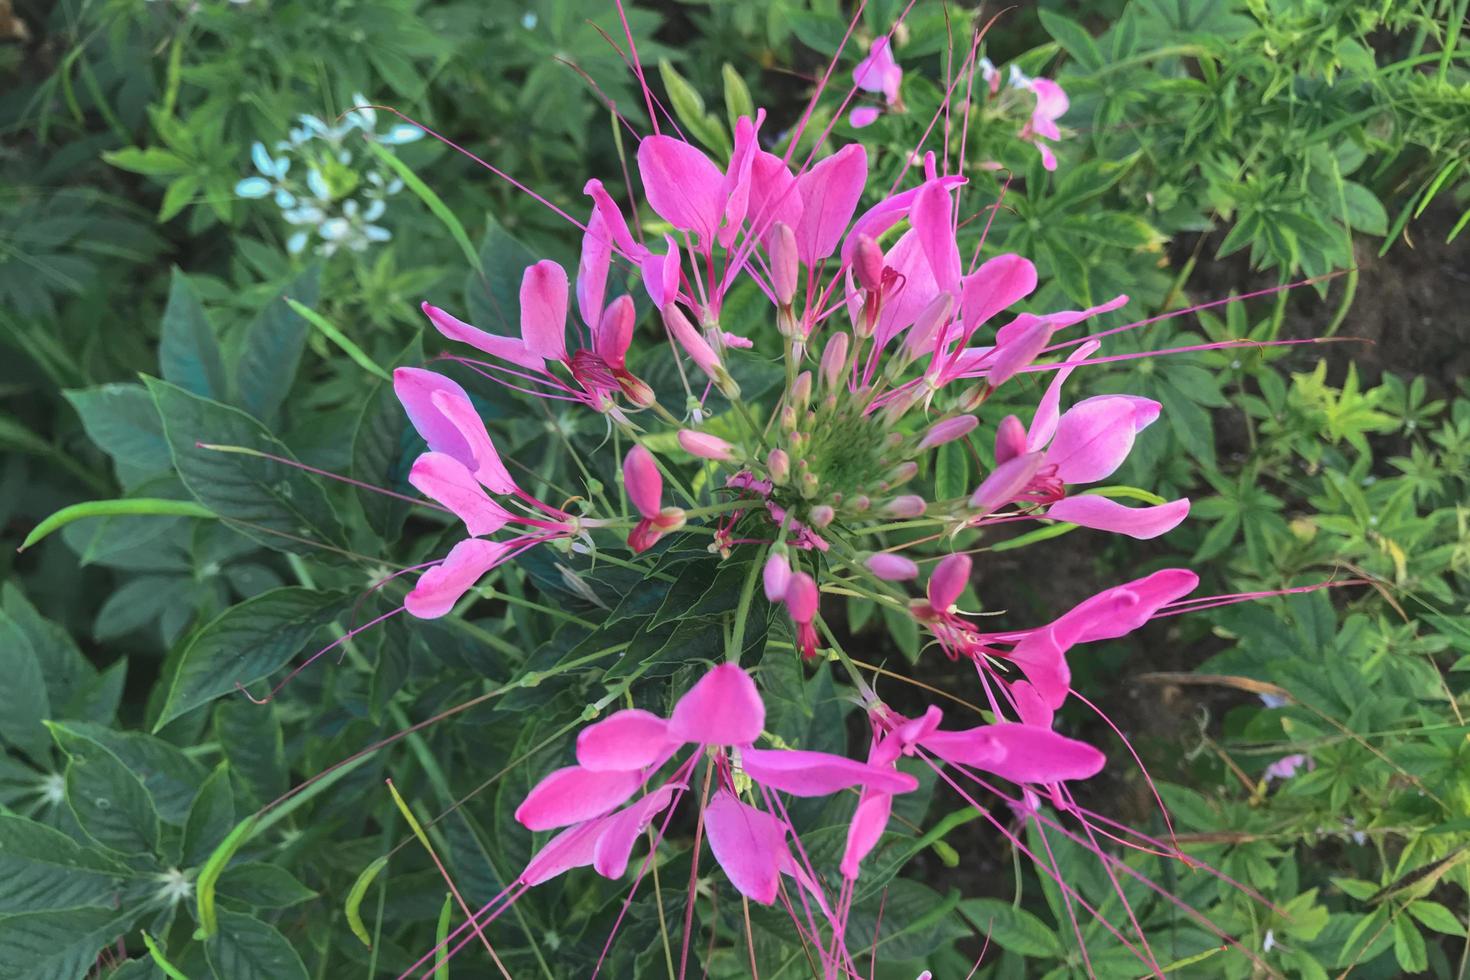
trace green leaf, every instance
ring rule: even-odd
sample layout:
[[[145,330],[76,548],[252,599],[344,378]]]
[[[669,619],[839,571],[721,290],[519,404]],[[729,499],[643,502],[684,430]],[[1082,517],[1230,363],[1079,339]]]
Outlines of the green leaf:
[[[184,172],[190,165],[179,156],[164,149],[155,147],[150,148],[127,147],[122,149],[102,153],[102,158],[111,165],[127,171],[148,176],[171,176]]]
[[[730,141],[718,119],[707,112],[704,101],[697,91],[672,65],[667,59],[660,59],[658,67],[674,113],[687,131],[712,151],[727,157],[731,151]]]
[[[513,236],[492,216],[487,215],[486,231],[479,250],[481,272],[472,272],[467,276],[465,291],[469,321],[490,332],[518,336],[519,288],[524,270],[538,260],[538,256]]]
[[[160,369],[165,379],[195,394],[214,399],[224,398],[227,391],[227,378],[217,338],[192,283],[186,275],[176,268],[173,272],[168,300],[163,316],[159,353]]]
[[[0,700],[0,737],[21,749],[36,762],[44,762],[48,758],[49,740],[44,725],[51,712],[47,691],[40,663],[30,641],[18,624],[7,615],[0,617]]]
[[[362,483],[411,496],[414,490],[406,481],[418,440],[389,382],[378,382],[371,390],[358,419],[352,442],[351,476]],[[358,487],[357,497],[371,528],[387,542],[397,538],[410,507],[409,502]],[[417,364],[423,361],[421,340],[416,336],[394,364]]]
[[[207,508],[194,502],[154,498],[125,498],[112,500],[89,501],[68,506],[48,516],[27,535],[18,550],[24,551],[60,528],[75,521],[89,518],[119,516],[182,516],[214,519],[217,515]]]
[[[396,173],[410,190],[428,207],[431,212],[446,228],[476,271],[483,271],[480,255],[474,247],[467,233],[455,214],[431,188],[405,163],[390,150],[370,139],[367,143],[369,150]]]
[[[752,96],[743,78],[729,62],[722,65],[722,76],[724,84],[724,97],[728,121],[732,132],[736,129],[739,117],[755,118],[755,111]]]
[[[235,403],[261,421],[271,421],[286,398],[296,376],[309,331],[307,321],[289,305],[283,296],[270,302],[247,327],[233,370]],[[318,299],[320,267],[313,264],[287,287],[286,295],[308,307],[315,305]]]
[[[969,475],[969,458],[962,441],[954,441],[941,446],[935,461],[935,488],[936,500],[949,500],[966,495],[968,491]]]
[[[1423,937],[1408,916],[1400,915],[1393,921],[1393,946],[1396,960],[1405,972],[1411,974],[1423,972],[1428,968],[1427,948]]]
[[[55,711],[68,711],[78,698],[89,694],[99,675],[97,671],[82,654],[65,629],[41,616],[16,585],[8,584],[0,591],[3,596],[3,615],[0,620],[8,620],[19,628],[41,668],[46,694]]]
[[[69,756],[65,774],[67,802],[83,830],[100,845],[122,854],[131,855],[153,853],[158,848],[159,820],[153,800],[142,783],[118,757],[98,742],[72,731],[62,724],[51,721],[48,725],[58,745]]]
[[[138,731],[123,731],[92,723],[79,721],[66,723],[68,731],[99,744],[110,752],[143,784],[162,819],[166,822],[180,826],[184,824],[191,805],[206,777],[203,768],[172,743]]]
[[[114,909],[73,908],[65,910],[28,912],[0,918],[0,976],[18,978],[78,978],[88,974],[95,963],[99,948],[113,938],[127,920]]]
[[[0,879],[6,883],[0,891],[0,915],[28,912],[89,907],[112,908],[127,874],[100,851],[85,847],[59,831],[17,816],[0,815]]]
[[[146,931],[142,931],[141,935],[150,957],[153,961],[169,980],[189,980],[186,974],[179,970],[172,962],[167,959],[166,952]]]
[[[218,913],[221,929],[209,937],[204,946],[208,962],[217,980],[309,980],[309,975],[299,955],[286,939],[273,927],[249,915],[222,910]]]
[[[259,862],[250,862],[231,866],[222,873],[217,885],[217,895],[259,908],[286,908],[314,898],[317,894],[304,886],[288,871],[276,865]]]
[[[1386,210],[1378,198],[1369,188],[1352,181],[1343,181],[1342,186],[1343,199],[1346,211],[1347,222],[1352,229],[1368,234],[1380,236],[1386,235],[1388,227],[1388,218]]]
[[[229,767],[223,762],[204,782],[191,805],[185,822],[180,864],[185,868],[197,866],[207,859],[228,834],[235,824],[235,810]]]
[[[1043,27],[1051,37],[1087,71],[1095,71],[1102,66],[1102,57],[1091,35],[1077,22],[1051,9],[1038,7],[1037,13]]]
[[[390,381],[392,377],[353,341],[322,316],[296,300],[287,297],[285,301],[290,308],[310,323],[329,340],[346,354],[352,360],[366,371],[384,381]]]
[[[113,383],[90,388],[67,390],[62,393],[78,414],[89,439],[113,459],[123,486],[134,486],[141,478],[164,471],[172,464],[167,442],[153,400],[142,385],[133,383]]]
[[[1466,937],[1466,926],[1450,909],[1439,903],[1426,900],[1420,900],[1407,905],[1407,912],[1429,929],[1442,934],[1459,937]]]
[[[232,607],[195,633],[182,653],[154,730],[159,730],[170,721],[199,706],[272,674],[299,653],[314,634],[339,614],[346,604],[342,594],[299,587],[287,587],[269,591]]]
[[[1054,930],[1030,913],[997,899],[979,898],[965,900],[960,903],[960,910],[997,944],[1003,948],[1029,957],[1044,958],[1062,958],[1064,951]]]
[[[354,882],[347,895],[345,909],[349,926],[354,935],[369,949],[372,945],[372,936],[361,917],[361,905],[369,889],[388,862],[388,855],[382,855],[365,867]]]
[[[319,483],[296,467],[259,455],[265,453],[292,461],[294,457],[261,423],[241,411],[195,396],[169,383],[150,378],[145,381],[157,404],[178,474],[195,498],[221,518],[246,523],[238,530],[275,549],[316,552],[315,548],[294,538],[327,544],[340,544],[345,534]],[[223,444],[237,451],[204,448],[204,444]]]

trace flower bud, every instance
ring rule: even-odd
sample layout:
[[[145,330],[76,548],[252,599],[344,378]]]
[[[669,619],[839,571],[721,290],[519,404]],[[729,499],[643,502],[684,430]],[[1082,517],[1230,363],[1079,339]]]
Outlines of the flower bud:
[[[763,584],[766,597],[773,602],[783,601],[793,572],[785,555],[779,552],[772,551],[763,568]]]
[[[820,482],[818,476],[810,471],[806,471],[801,474],[798,489],[804,499],[810,499],[816,496],[820,488]]]
[[[914,579],[920,573],[916,563],[907,557],[888,552],[879,552],[868,557],[864,563],[865,567],[878,578],[888,581],[898,581]]]
[[[810,623],[815,617],[819,604],[819,591],[813,578],[805,572],[793,572],[790,576],[785,592],[784,599],[793,621],[800,623]]]
[[[874,239],[865,234],[859,233],[853,259],[854,274],[861,288],[870,292],[876,292],[881,289],[884,258],[882,251]]]
[[[930,579],[927,592],[931,607],[940,613],[950,612],[968,584],[972,568],[972,561],[968,555],[960,553],[950,555],[940,561]]]
[[[791,404],[799,410],[806,408],[810,400],[812,389],[812,377],[810,371],[803,371],[794,380],[791,390]]]
[[[886,515],[900,519],[912,519],[922,516],[926,509],[926,503],[922,497],[910,494],[896,497],[887,502],[883,507],[883,511]]]
[[[823,504],[810,509],[807,522],[812,528],[821,529],[830,525],[835,517],[835,510],[829,505]]]
[[[850,335],[845,332],[837,332],[830,337],[825,347],[821,358],[819,371],[822,384],[828,388],[836,388],[841,382],[846,364],[850,341]]]
[[[648,408],[656,402],[656,396],[651,387],[639,378],[624,371],[615,375],[620,388],[628,402],[638,408]]]
[[[797,288],[799,271],[796,238],[793,230],[787,224],[778,221],[771,227],[768,242],[772,286],[778,303],[783,307],[790,307]]]
[[[1017,416],[1009,415],[1002,420],[996,429],[995,456],[997,465],[1002,464],[1026,452],[1027,433],[1025,427]]]
[[[939,421],[931,427],[921,440],[918,448],[922,451],[962,438],[975,428],[979,422],[978,417],[971,415],[960,415]]]
[[[891,489],[913,478],[918,473],[918,466],[917,462],[910,460],[898,464],[888,473],[883,485],[885,489]]]
[[[702,458],[719,461],[730,461],[734,454],[732,445],[725,440],[711,434],[687,429],[678,431],[677,437],[679,444],[685,451]]]
[[[770,451],[766,463],[768,474],[774,484],[781,485],[785,483],[790,473],[790,462],[788,454],[783,450],[778,448]]]

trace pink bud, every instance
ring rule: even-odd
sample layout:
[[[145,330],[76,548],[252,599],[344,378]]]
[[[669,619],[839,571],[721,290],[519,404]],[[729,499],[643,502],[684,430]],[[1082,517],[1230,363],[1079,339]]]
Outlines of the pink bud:
[[[763,570],[763,579],[764,591],[767,599],[773,602],[782,601],[785,597],[792,574],[790,566],[785,556],[778,552],[773,552],[766,561]]]
[[[666,327],[677,342],[701,370],[712,378],[723,372],[719,356],[675,303],[667,303],[661,311]]]
[[[853,258],[854,273],[861,287],[870,292],[876,292],[881,288],[884,257],[881,249],[873,238],[859,232]]]
[[[923,515],[926,509],[926,503],[922,497],[910,494],[896,497],[883,506],[883,511],[887,515],[901,519],[912,519]]]
[[[785,590],[785,603],[794,622],[801,623],[810,623],[814,619],[819,603],[819,593],[814,579],[806,572],[793,572]]]
[[[799,409],[804,409],[809,402],[812,390],[812,377],[810,371],[803,371],[795,379],[792,385],[790,403]]]
[[[899,464],[889,473],[886,483],[888,487],[896,486],[908,481],[918,474],[918,463],[910,460]]]
[[[798,259],[796,238],[791,226],[779,221],[771,227],[768,243],[772,284],[777,301],[783,307],[791,305],[798,283]]]
[[[680,446],[694,456],[717,461],[730,461],[733,457],[733,448],[731,444],[720,438],[711,434],[684,429],[678,432],[677,437]]]
[[[650,520],[658,517],[661,512],[662,478],[652,454],[643,446],[635,444],[625,457],[623,468],[624,482],[629,498],[642,516]]]
[[[819,529],[827,527],[835,518],[835,510],[829,505],[823,504],[812,508],[809,513],[808,522],[811,527]]]
[[[891,581],[909,580],[918,576],[919,569],[916,563],[907,557],[888,552],[880,552],[872,555],[864,562],[867,569],[880,579]]]
[[[845,332],[839,332],[832,335],[825,346],[821,359],[819,371],[822,382],[827,388],[836,388],[842,379],[849,349],[850,335]]]
[[[772,481],[778,485],[786,482],[790,472],[790,460],[788,454],[780,448],[771,450],[767,458],[767,470]]]
[[[951,555],[940,561],[931,577],[928,587],[928,598],[933,609],[942,613],[951,609],[968,584],[972,568],[972,562],[969,556],[961,553]]]
[[[635,304],[630,296],[624,295],[613,300],[602,314],[594,338],[594,351],[613,369],[625,369],[625,357],[631,343],[636,319]]]
[[[942,420],[931,427],[919,443],[919,450],[926,450],[958,439],[966,435],[978,425],[978,417],[971,415],[961,415]]]
[[[1016,415],[1011,415],[1004,418],[997,427],[995,447],[996,464],[1002,464],[1020,455],[1026,451],[1027,432],[1024,426]]]
[[[970,499],[970,506],[983,515],[989,514],[1014,500],[1024,492],[1039,469],[1045,454],[1038,451],[1016,456],[997,466],[982,482]]]

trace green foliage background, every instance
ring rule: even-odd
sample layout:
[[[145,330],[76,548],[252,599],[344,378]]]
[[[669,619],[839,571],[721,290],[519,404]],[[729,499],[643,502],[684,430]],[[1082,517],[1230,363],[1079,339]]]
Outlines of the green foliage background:
[[[259,455],[202,451],[199,441],[249,448],[399,490],[416,446],[382,377],[435,352],[415,308],[425,298],[503,324],[527,261],[572,256],[575,241],[555,214],[433,139],[386,149],[412,177],[382,218],[393,239],[361,252],[292,255],[278,207],[235,195],[257,140],[273,147],[306,112],[330,120],[364,96],[422,122],[576,214],[589,175],[617,186],[628,143],[606,104],[640,128],[642,102],[610,38],[623,36],[614,6],[595,0],[521,4],[443,0],[16,0],[0,46],[0,516],[6,542],[0,644],[0,976],[235,979],[396,975],[434,943],[446,897],[441,879],[383,782],[390,778],[473,906],[515,876],[534,843],[509,815],[533,780],[563,758],[588,705],[665,705],[720,648],[745,568],[683,538],[631,568],[542,550],[499,572],[461,614],[430,623],[391,618],[293,679],[270,704],[251,704],[308,652],[388,609],[404,586],[361,597],[385,572],[441,553],[452,528]],[[1470,849],[1470,390],[1463,384],[1470,99],[1464,0],[1112,0],[1011,10],[986,35],[987,55],[1060,80],[1073,100],[1054,175],[1002,118],[977,118],[968,154],[1007,169],[970,173],[975,202],[1005,197],[986,248],[1023,252],[1042,269],[1037,309],[1133,297],[1108,325],[1313,276],[1311,285],[1218,307],[1115,338],[1117,354],[1218,340],[1357,335],[1367,273],[1444,262],[1436,325],[1358,343],[1227,351],[1113,364],[1088,384],[1159,399],[1166,421],[1141,438],[1123,481],[1195,498],[1192,520],[1151,549],[1051,541],[983,561],[967,606],[1047,618],[1061,602],[1172,563],[1199,569],[1206,593],[1237,593],[1359,577],[1374,584],[1259,601],[1168,620],[1077,665],[1077,686],[1130,731],[1188,849],[1269,901],[1135,853],[1128,858],[1286,976],[1465,975]],[[965,976],[988,935],[981,976],[1138,975],[1138,962],[1100,927],[1084,925],[1085,962],[1056,887],[1018,866],[1005,842],[931,782],[904,800],[853,913],[853,948],[877,948],[878,977]],[[633,4],[638,51],[692,139],[727,153],[731,118],[755,103],[789,125],[845,29],[845,13],[826,0]],[[625,892],[575,873],[529,893],[501,923],[497,949],[515,976],[584,976],[596,962]],[[994,13],[923,0],[896,38],[908,108],[863,131],[881,175],[895,175],[941,101],[950,42]],[[842,681],[796,664],[780,617],[760,605],[745,639],[781,739],[848,753]],[[602,427],[482,385],[471,388],[499,443],[547,486],[616,488],[615,472],[572,473],[572,452],[597,460]],[[663,891],[641,888],[603,969],[611,977],[665,975],[661,920],[681,922],[690,840],[676,831],[659,867]],[[1172,975],[1249,976],[1252,965],[1136,882],[1124,888]],[[854,599],[840,618],[852,650],[934,683],[947,675],[912,627]],[[1168,832],[1117,744],[1092,803],[1160,838]],[[743,924],[730,903],[699,910],[710,976],[748,976]],[[805,959],[779,914],[757,909],[761,976],[803,975]],[[1118,898],[1091,855],[1059,846],[1060,873],[1116,919]],[[810,850],[836,853],[849,803],[795,811]],[[970,487],[973,462],[957,449],[922,480]],[[859,36],[882,34],[903,5],[869,2]],[[48,515],[72,504],[69,521],[22,553],[14,550]],[[1299,752],[1316,768],[1268,784],[1265,766]],[[646,316],[640,364],[666,372]],[[1076,713],[1063,726],[1106,738],[1095,719]],[[450,972],[488,975],[474,948]]]

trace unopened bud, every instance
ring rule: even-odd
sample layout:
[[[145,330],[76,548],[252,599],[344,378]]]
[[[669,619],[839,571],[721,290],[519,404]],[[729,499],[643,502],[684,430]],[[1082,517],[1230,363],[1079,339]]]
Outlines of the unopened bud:
[[[625,372],[617,375],[617,381],[624,395],[631,404],[639,408],[648,408],[656,402],[656,396],[650,386],[635,376]]]
[[[926,503],[922,497],[910,494],[893,498],[884,505],[882,509],[886,515],[901,519],[910,519],[922,516],[926,509]]]
[[[808,515],[808,524],[814,528],[821,529],[830,525],[835,517],[835,512],[832,506],[823,504],[812,508]]]
[[[997,466],[1026,452],[1027,433],[1024,425],[1016,415],[1009,415],[1002,420],[997,427],[995,445],[995,455]]]
[[[685,429],[678,432],[677,437],[679,444],[685,451],[702,458],[718,461],[730,461],[734,454],[734,447],[726,440],[708,433]]]
[[[794,380],[791,390],[791,403],[799,410],[805,409],[809,403],[812,390],[812,377],[810,371],[803,371]]]
[[[920,441],[918,449],[922,451],[962,438],[975,428],[979,422],[978,417],[971,415],[958,415],[941,421],[933,425]]]
[[[823,385],[828,388],[836,388],[841,382],[846,364],[850,341],[850,335],[844,331],[835,333],[829,339],[822,354],[819,371]]]
[[[767,599],[773,602],[778,602],[784,599],[791,578],[792,572],[785,554],[773,550],[763,568],[763,587]]]
[[[782,222],[777,222],[771,227],[768,242],[770,262],[771,279],[776,299],[782,307],[790,307],[795,294],[799,275],[796,237],[791,227]]]
[[[799,482],[799,491],[804,499],[810,499],[816,496],[820,488],[820,481],[816,474],[808,471],[801,474]]]
[[[868,235],[859,233],[853,259],[854,274],[860,286],[871,293],[881,290],[884,258],[882,251],[875,240]]]
[[[781,416],[781,426],[783,430],[789,433],[795,431],[797,424],[797,413],[796,408],[792,405],[788,404],[782,407]]]
[[[773,483],[780,485],[785,483],[790,473],[790,460],[788,454],[780,448],[771,450],[766,461],[767,471]]]
[[[920,570],[914,561],[906,557],[888,552],[879,552],[868,557],[864,563],[865,567],[877,577],[887,581],[901,581],[916,578]]]
[[[899,464],[890,472],[885,482],[886,487],[891,488],[902,484],[913,478],[918,473],[918,464],[911,460]]]
[[[971,386],[961,393],[958,400],[958,406],[961,411],[972,412],[978,409],[984,403],[991,387],[984,381]]]

